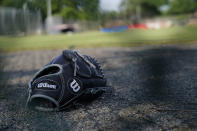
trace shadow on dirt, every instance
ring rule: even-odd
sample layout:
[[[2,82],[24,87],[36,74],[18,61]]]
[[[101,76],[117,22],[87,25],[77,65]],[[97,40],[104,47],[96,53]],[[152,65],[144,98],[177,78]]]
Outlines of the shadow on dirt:
[[[117,95],[115,99],[119,103],[116,108],[125,106],[129,107],[130,112],[133,112],[133,110],[139,110],[133,114],[137,114],[136,119],[134,115],[127,115],[119,118],[118,122],[126,129],[137,129],[141,130],[143,126],[146,130],[150,125],[159,129],[174,129],[180,127],[185,124],[190,129],[196,129],[197,127],[195,124],[197,121],[197,87],[196,81],[197,79],[197,50],[193,49],[184,49],[173,47],[163,47],[161,48],[156,48],[147,50],[135,51],[119,52],[115,52],[116,55],[114,59],[110,57],[110,59],[117,60],[119,59],[119,63],[123,63],[124,66],[116,68],[113,68],[114,65],[108,68],[110,69],[110,72],[117,72],[116,76],[112,76],[108,75],[112,82],[112,85],[115,87]],[[159,112],[158,114],[152,115],[151,117],[151,112]],[[165,121],[169,121],[167,125],[165,125]],[[148,108],[150,105],[153,109]]]
[[[162,47],[160,48],[155,48],[135,51],[131,50],[120,50],[112,51],[113,55],[101,57],[99,59],[104,67],[104,71],[110,85],[114,87],[115,91],[115,94],[109,93],[105,93],[98,99],[90,104],[85,105],[85,107],[82,106],[78,109],[73,109],[68,111],[53,113],[37,112],[24,109],[27,96],[27,83],[29,80],[37,70],[33,69],[28,71],[24,70],[16,71],[16,69],[2,72],[5,74],[2,80],[7,82],[1,88],[2,99],[0,96],[0,113],[4,114],[4,116],[0,116],[0,129],[20,130],[24,130],[28,129],[35,130],[41,129],[46,130],[59,130],[82,129],[82,127],[85,129],[92,127],[99,130],[151,130],[155,130],[182,129],[178,127],[186,126],[186,129],[197,129],[196,123],[197,121],[197,82],[197,50],[172,47]]]
[[[143,71],[143,75],[146,80],[143,83],[142,81],[144,90],[143,93],[146,100],[155,101],[159,101],[167,103],[172,103],[176,105],[178,104],[182,104],[194,101],[195,99],[196,103],[197,98],[195,93],[193,92],[197,92],[196,88],[192,86],[196,84],[192,77],[193,77],[197,76],[195,75],[197,71],[195,68],[197,64],[195,55],[197,52],[196,50],[184,50],[176,48],[164,48],[162,49],[154,49],[143,52],[141,53],[143,54],[147,54],[147,57],[144,58],[140,64],[141,64]]]
[[[1,71],[3,70],[1,70],[3,65],[1,64],[0,65],[0,81],[2,81],[4,77],[4,73]],[[3,91],[2,93],[3,84],[1,84],[0,87],[0,101],[3,97]],[[3,62],[2,58],[3,59],[0,55],[0,63],[2,63],[3,63]]]
[[[117,83],[122,86],[121,83],[126,84],[132,84],[136,86],[130,87],[134,89],[138,85],[138,89],[142,89],[139,91],[142,95],[136,96],[137,100],[150,101],[160,101],[173,103],[181,102],[185,102],[197,100],[195,92],[197,92],[196,88],[196,84],[195,80],[197,79],[196,75],[197,71],[196,67],[197,63],[196,58],[197,50],[187,49],[174,48],[170,47],[163,48],[159,48],[147,50],[132,52],[115,52],[126,66],[119,68],[114,68],[113,71],[125,71],[120,75],[126,79],[131,83],[126,83],[126,80],[124,82],[119,75],[121,82]],[[138,59],[138,62],[132,64],[132,60]],[[129,74],[126,72],[133,70]],[[127,61],[123,60],[128,57]],[[133,85],[128,85],[131,86]]]

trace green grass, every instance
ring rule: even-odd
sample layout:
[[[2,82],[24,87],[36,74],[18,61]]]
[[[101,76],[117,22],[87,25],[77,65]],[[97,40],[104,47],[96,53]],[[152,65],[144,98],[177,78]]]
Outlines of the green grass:
[[[62,34],[60,35],[41,35],[21,37],[16,37],[0,36],[0,49],[5,51],[28,50],[33,50],[42,49],[40,50],[49,49],[62,49],[74,47],[80,48],[89,47],[95,47],[118,46],[134,46],[138,45],[157,44],[172,44],[177,43],[175,44],[188,43],[197,43],[197,27],[173,27],[173,28],[157,30],[133,30],[125,32],[116,33],[112,33],[92,32],[78,33],[71,35]]]

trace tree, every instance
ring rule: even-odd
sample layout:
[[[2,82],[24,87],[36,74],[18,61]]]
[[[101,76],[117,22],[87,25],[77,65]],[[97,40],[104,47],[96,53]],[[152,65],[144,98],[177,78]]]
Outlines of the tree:
[[[1,0],[0,2],[0,6],[10,7],[21,8],[23,7],[24,3],[28,2],[26,1],[28,0]]]
[[[100,15],[99,4],[99,0],[83,0],[83,10],[86,15],[86,19],[89,20],[97,20],[98,18],[99,13]]]
[[[122,9],[125,13],[125,14],[127,17],[132,16],[132,17],[135,16],[135,18],[143,16],[143,17],[146,16],[152,16],[161,14],[161,13],[159,9],[160,6],[168,2],[166,1],[168,0],[123,0],[123,2],[121,4]]]
[[[170,1],[169,6],[170,8],[168,13],[171,14],[181,14],[194,12],[197,8],[197,0],[171,0],[171,3]]]
[[[62,15],[64,19],[73,19],[77,20],[78,19],[93,20],[97,20],[100,11],[99,8],[99,0],[51,0],[52,4],[52,14],[58,14]],[[24,5],[29,9],[33,11],[35,11],[40,10],[43,17],[43,21],[45,19],[47,15],[47,11],[46,0],[0,0],[0,6],[10,7],[19,8],[23,8],[24,6]]]
[[[73,20],[80,19],[80,16],[79,11],[78,11],[71,7],[65,7],[67,8],[63,8],[61,11],[61,16],[65,19]]]
[[[71,0],[73,1],[69,0],[63,0],[64,5],[65,5],[62,10],[61,12],[63,12],[60,14],[64,14],[64,18],[70,19],[68,18],[71,18],[66,16],[68,16],[67,13],[71,12],[75,13],[72,15],[77,14],[79,15],[75,15],[75,20],[76,18],[79,19],[92,20],[96,20],[98,19],[99,9],[99,0]],[[65,9],[68,8],[70,9]]]

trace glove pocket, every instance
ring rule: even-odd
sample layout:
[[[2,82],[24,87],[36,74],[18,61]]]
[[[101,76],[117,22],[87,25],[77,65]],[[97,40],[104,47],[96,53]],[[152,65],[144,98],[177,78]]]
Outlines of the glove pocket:
[[[29,106],[35,109],[43,111],[49,111],[56,110],[56,112],[59,108],[59,105],[58,100],[60,96],[59,95],[62,89],[60,74],[62,71],[62,70],[61,66],[57,65],[50,65],[39,71],[33,78],[29,85],[30,91],[31,89],[29,98],[28,105]]]

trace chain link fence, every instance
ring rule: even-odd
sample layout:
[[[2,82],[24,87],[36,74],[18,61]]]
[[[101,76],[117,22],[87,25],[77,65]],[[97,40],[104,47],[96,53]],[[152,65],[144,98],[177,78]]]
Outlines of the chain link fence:
[[[34,12],[32,12],[27,9],[18,9],[10,8],[0,7],[0,35],[21,35],[36,34],[41,33],[42,29],[42,20],[40,11]]]

